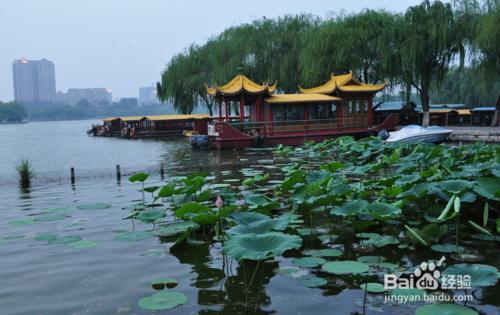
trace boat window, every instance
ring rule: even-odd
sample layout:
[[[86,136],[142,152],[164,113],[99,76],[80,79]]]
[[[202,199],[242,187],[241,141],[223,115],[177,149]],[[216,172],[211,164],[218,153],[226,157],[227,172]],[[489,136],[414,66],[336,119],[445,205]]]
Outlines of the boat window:
[[[360,111],[360,101],[358,100],[357,99],[355,105],[356,109],[356,113],[359,113]]]
[[[334,104],[318,104],[312,106],[310,111],[311,113],[311,119],[328,119],[335,118],[336,116],[336,105]]]
[[[349,101],[348,104],[348,113],[351,114],[353,110],[353,108],[352,101]]]
[[[368,111],[368,101],[366,100],[362,101],[364,102],[364,112],[367,113]]]
[[[286,121],[303,120],[304,118],[304,110],[303,105],[276,105],[272,107],[273,121]]]

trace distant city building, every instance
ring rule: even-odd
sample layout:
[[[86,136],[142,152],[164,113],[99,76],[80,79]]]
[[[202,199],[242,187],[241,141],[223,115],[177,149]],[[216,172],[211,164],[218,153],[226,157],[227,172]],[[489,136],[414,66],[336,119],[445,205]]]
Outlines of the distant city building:
[[[54,102],[56,98],[55,69],[54,63],[46,59],[38,60],[30,60],[23,58],[24,59],[14,60],[12,66],[13,72],[14,94],[15,100],[21,102]]]
[[[146,87],[143,87],[139,88],[139,97],[138,99],[139,105],[147,104],[158,103],[156,87],[154,86],[150,86]]]
[[[86,88],[84,89],[72,88],[68,89],[67,93],[59,92],[57,94],[58,101],[69,104],[73,106],[85,98],[89,103],[99,104],[97,103],[105,102],[112,103],[112,95],[111,90],[104,88]]]

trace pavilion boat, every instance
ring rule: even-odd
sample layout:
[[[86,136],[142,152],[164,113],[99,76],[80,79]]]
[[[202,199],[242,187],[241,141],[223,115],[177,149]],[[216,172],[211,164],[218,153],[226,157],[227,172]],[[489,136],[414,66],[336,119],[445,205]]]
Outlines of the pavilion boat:
[[[397,123],[397,115],[389,116],[380,126],[373,126],[373,112],[372,107],[374,94],[383,89],[384,85],[365,84],[356,80],[351,72],[343,75],[332,75],[329,81],[320,86],[308,89],[300,88],[300,94],[277,94],[277,85],[267,83],[260,85],[243,75],[239,75],[223,86],[207,88],[208,95],[215,99],[218,105],[218,117],[209,122],[207,130],[210,146],[217,148],[241,148],[257,146],[274,146],[279,144],[290,145],[300,145],[307,141],[320,141],[345,135],[360,137],[376,133],[377,130],[394,128]],[[236,112],[237,120],[231,116],[232,109]]]
[[[105,118],[102,125],[94,125],[91,129],[87,131],[88,135],[130,138],[158,138],[176,136],[180,136],[187,132],[192,133],[207,133],[207,124],[211,117],[207,114],[194,114],[192,115],[162,115],[140,116],[135,116],[115,117]]]

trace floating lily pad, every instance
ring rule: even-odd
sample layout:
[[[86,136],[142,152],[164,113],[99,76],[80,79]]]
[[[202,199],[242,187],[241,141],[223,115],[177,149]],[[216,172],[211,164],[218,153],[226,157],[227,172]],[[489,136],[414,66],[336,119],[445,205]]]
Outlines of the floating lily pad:
[[[339,275],[350,274],[356,274],[363,273],[369,271],[369,265],[361,262],[347,260],[349,261],[339,261],[327,262],[322,266],[322,270],[330,273]]]
[[[286,266],[284,267],[280,267],[277,271],[278,274],[285,276],[289,276],[293,278],[299,278],[308,274],[308,270],[299,268],[294,266]]]
[[[141,211],[135,218],[139,220],[146,223],[153,223],[165,217],[166,216],[165,211],[161,210],[149,210],[145,211]]]
[[[74,209],[71,207],[49,207],[51,208],[46,208],[42,211],[47,212],[52,212],[65,213],[70,212]]]
[[[443,253],[451,253],[460,252],[464,250],[464,247],[460,246],[457,247],[455,244],[435,244],[431,246],[431,248],[432,250]]]
[[[57,237],[48,240],[48,244],[52,245],[55,244],[66,244],[79,241],[81,240],[81,237],[79,236],[55,236]]]
[[[173,222],[166,225],[162,225],[155,233],[157,235],[163,237],[169,237],[177,235],[185,232],[190,229],[195,229],[199,227],[199,225],[193,222],[189,221],[176,221],[178,222]]]
[[[249,224],[258,221],[263,220],[271,218],[270,217],[264,214],[256,212],[252,212],[248,211],[249,212],[236,212],[231,214],[231,218],[233,219],[237,222],[241,224]]]
[[[67,243],[67,246],[77,249],[82,249],[93,248],[97,246],[98,244],[98,242],[97,241],[89,240],[80,240],[78,241]]]
[[[92,204],[82,204],[77,206],[77,209],[82,210],[101,210],[111,208],[111,205],[104,203],[94,203]]]
[[[314,250],[308,251],[307,254],[316,257],[338,257],[343,255],[343,251],[339,249],[333,248],[327,248],[329,249]]]
[[[65,214],[61,213],[46,213],[36,216],[35,220],[38,221],[56,221],[65,219],[67,217]]]
[[[384,285],[380,283],[363,283],[365,284],[361,284],[360,287],[368,292],[373,293],[381,293],[385,291]]]
[[[166,291],[162,292],[159,292],[147,297],[142,298],[138,301],[138,305],[142,308],[148,310],[167,310],[172,309],[186,303],[188,299],[187,296],[182,293],[178,292],[170,291]]]
[[[456,264],[450,266],[444,270],[443,275],[460,275],[464,276],[466,275],[470,276],[471,280],[471,286],[473,287],[492,286],[496,284],[498,279],[496,273],[498,272],[497,268],[488,265],[476,264]]]
[[[298,228],[297,231],[300,235],[304,236],[308,236],[313,234],[314,232],[315,231],[311,228]]]
[[[157,290],[161,290],[167,288],[173,288],[177,286],[178,285],[178,281],[172,278],[158,278],[151,281],[151,283],[152,287]]]
[[[123,241],[132,242],[147,239],[153,237],[154,235],[153,233],[146,231],[135,231],[133,232],[129,232],[117,233],[114,238],[115,240],[119,241]]]
[[[306,287],[317,287],[322,286],[327,284],[327,280],[323,278],[319,277],[313,277],[315,276],[309,277],[311,276],[305,276],[307,277],[303,277],[298,280],[299,285]]]
[[[418,307],[416,311],[415,315],[437,315],[435,314],[444,315],[478,315],[478,312],[470,308],[457,304],[429,304]]]
[[[34,240],[38,241],[42,241],[47,242],[57,237],[57,235],[53,234],[46,233],[44,234],[39,234],[36,236],[35,236]]]
[[[21,226],[30,225],[36,223],[36,220],[32,218],[28,218],[26,219],[19,219],[13,220],[8,222],[8,224],[15,226]]]
[[[361,256],[356,259],[356,260],[370,265],[373,264],[378,264],[385,261],[386,259],[385,257],[381,256]]]
[[[326,263],[326,260],[322,258],[314,257],[306,257],[302,258],[296,258],[292,259],[292,264],[298,267],[300,267],[313,268],[323,264]]]

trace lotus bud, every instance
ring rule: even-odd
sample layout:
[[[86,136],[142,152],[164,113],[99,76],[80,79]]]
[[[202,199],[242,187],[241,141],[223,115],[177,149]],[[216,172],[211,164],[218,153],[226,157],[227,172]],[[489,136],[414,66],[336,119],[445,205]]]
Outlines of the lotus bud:
[[[222,207],[224,203],[223,204],[223,200],[220,195],[218,195],[216,200],[215,203],[216,207],[220,208]]]

